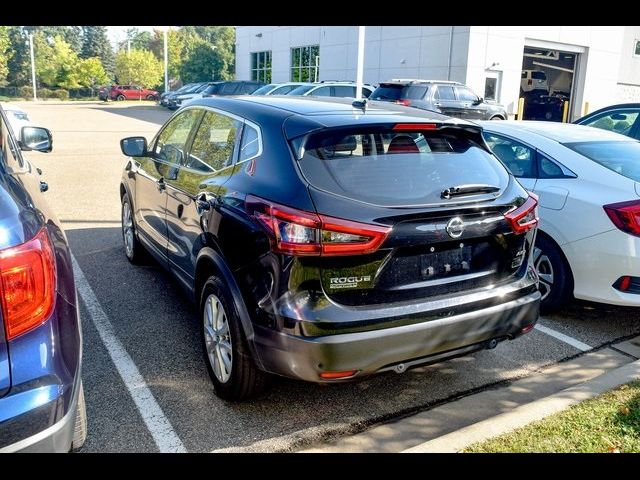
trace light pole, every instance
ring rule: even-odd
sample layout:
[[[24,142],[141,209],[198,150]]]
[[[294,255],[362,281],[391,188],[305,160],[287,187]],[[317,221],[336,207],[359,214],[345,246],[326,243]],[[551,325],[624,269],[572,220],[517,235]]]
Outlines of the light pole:
[[[30,53],[31,67],[32,79],[33,101],[37,101],[36,85],[35,62],[34,58],[34,54],[33,35],[29,34]]]
[[[366,26],[358,26],[358,40],[357,63],[356,88],[356,98],[359,99],[363,98],[362,92],[363,88],[363,74],[364,52],[365,30]]]
[[[164,87],[165,93],[169,91],[168,68],[168,31],[169,27],[164,28],[164,83],[165,89]]]

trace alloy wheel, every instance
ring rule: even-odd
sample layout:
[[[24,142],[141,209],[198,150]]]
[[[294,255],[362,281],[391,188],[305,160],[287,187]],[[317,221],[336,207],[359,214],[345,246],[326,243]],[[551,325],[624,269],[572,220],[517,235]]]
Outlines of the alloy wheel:
[[[545,300],[551,292],[554,282],[554,272],[552,264],[548,256],[539,248],[535,246],[533,254],[533,264],[540,281],[539,288],[542,295],[541,300]]]
[[[125,247],[125,251],[128,258],[133,258],[134,241],[133,222],[131,213],[131,209],[128,201],[123,203],[122,212],[122,224],[123,236]]]
[[[206,299],[203,311],[203,317],[205,344],[208,359],[216,377],[221,383],[226,383],[229,379],[231,375],[233,356],[232,351],[231,336],[227,316],[223,306],[219,298],[215,294],[210,294]]]

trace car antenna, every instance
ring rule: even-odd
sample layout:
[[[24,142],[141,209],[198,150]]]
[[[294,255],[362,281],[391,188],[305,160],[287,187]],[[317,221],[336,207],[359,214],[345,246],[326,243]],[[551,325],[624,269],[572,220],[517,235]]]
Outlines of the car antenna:
[[[353,107],[362,109],[363,113],[366,113],[366,109],[368,104],[368,102],[366,98],[365,99],[359,100],[356,99],[352,104]]]

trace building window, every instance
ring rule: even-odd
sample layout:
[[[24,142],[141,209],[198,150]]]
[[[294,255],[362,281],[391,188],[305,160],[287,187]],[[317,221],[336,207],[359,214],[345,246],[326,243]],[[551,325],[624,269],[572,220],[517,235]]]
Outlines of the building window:
[[[502,72],[496,71],[490,71],[486,72],[484,89],[484,99],[492,101],[499,102],[500,100],[500,96],[501,78]]]
[[[636,56],[640,56],[640,40],[635,40],[634,45],[634,55]]]
[[[291,81],[313,82],[318,81],[319,75],[319,45],[315,45],[311,46],[297,47],[291,49]]]
[[[272,73],[272,51],[264,51],[262,52],[255,52],[251,53],[251,80],[264,82],[265,83],[271,83]]]

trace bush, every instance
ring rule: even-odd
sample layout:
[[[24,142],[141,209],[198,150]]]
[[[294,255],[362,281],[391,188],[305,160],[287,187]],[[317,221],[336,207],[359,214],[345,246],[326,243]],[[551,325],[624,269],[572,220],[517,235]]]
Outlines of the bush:
[[[32,99],[33,97],[33,91],[32,87],[28,86],[23,86],[19,88],[19,96],[26,99]]]
[[[68,100],[69,96],[69,92],[64,89],[60,89],[58,90],[53,91],[53,97],[58,99],[61,100]]]
[[[45,99],[52,98],[52,94],[53,94],[52,90],[45,88],[41,88],[37,93],[39,98]]]

